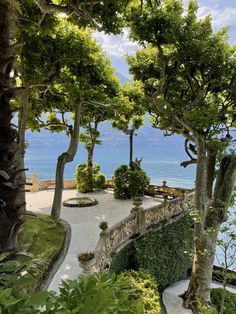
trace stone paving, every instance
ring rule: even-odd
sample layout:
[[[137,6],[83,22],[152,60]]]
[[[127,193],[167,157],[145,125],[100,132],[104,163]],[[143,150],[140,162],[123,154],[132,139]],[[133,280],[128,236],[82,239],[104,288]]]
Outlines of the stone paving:
[[[65,220],[70,224],[72,233],[69,249],[64,261],[51,282],[48,289],[51,290],[57,291],[62,280],[77,278],[82,271],[77,260],[78,253],[85,251],[93,251],[97,244],[99,237],[100,230],[98,226],[101,218],[103,217],[108,223],[109,227],[118,222],[129,214],[132,207],[132,200],[118,200],[110,193],[101,190],[100,192],[88,193],[86,195],[98,199],[99,204],[94,206],[77,208],[66,207],[62,206],[61,214],[61,218]],[[43,191],[26,193],[27,209],[31,211],[46,214],[50,214],[53,198],[54,190],[47,190]],[[79,193],[75,190],[63,190],[63,200],[74,197],[83,196],[86,194]],[[159,203],[151,197],[144,197],[143,204],[144,209]]]

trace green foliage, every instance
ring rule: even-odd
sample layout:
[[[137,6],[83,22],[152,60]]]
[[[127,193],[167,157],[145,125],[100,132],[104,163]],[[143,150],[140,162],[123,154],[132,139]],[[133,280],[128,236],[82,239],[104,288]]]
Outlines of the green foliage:
[[[132,271],[125,273],[124,272],[124,276],[130,278],[132,285],[137,291],[138,296],[139,296],[144,304],[144,313],[147,314],[156,314],[161,313],[160,300],[157,289],[157,285],[155,281],[147,271],[143,270],[137,271],[139,272],[135,271],[132,270]]]
[[[92,169],[87,163],[82,163],[84,164],[78,164],[76,170],[76,174],[75,174],[77,182],[77,189],[81,192],[85,193],[93,191],[93,189],[103,189],[105,185],[106,181],[106,176],[99,172],[100,171],[100,167],[97,163],[93,163]],[[90,177],[92,177],[92,180],[90,180]]]
[[[114,193],[115,198],[121,199],[125,199],[138,195],[143,195],[147,187],[150,183],[150,179],[147,175],[144,170],[140,169],[136,169],[136,170],[131,169],[126,165],[122,165],[118,168],[117,168],[114,174],[114,182],[115,186]]]
[[[193,250],[192,226],[193,222],[189,217],[185,217],[161,230],[160,230],[144,235],[127,246],[114,256],[111,265],[111,271],[118,273],[123,270],[134,269],[138,269],[140,268],[148,270],[153,277],[157,280],[160,290],[163,290],[166,286],[186,277],[188,270],[191,268],[192,260],[191,254]]]
[[[160,313],[159,297],[157,293],[157,288],[152,278],[147,273],[143,272],[138,273],[134,272],[124,273],[117,276],[115,274],[105,273],[99,273],[80,277],[80,279],[71,281],[64,282],[60,289],[60,294],[51,299],[51,301],[45,306],[47,307],[46,311],[48,314],[53,313],[67,313],[71,311],[74,313],[86,314],[91,312],[96,314],[106,313],[110,314],[114,313],[121,314],[125,313],[130,314],[141,314],[145,313],[150,314],[156,314]]]
[[[154,281],[147,272],[131,272],[118,275],[107,273],[97,273],[90,275],[82,276],[77,280],[63,282],[60,288],[60,293],[58,294],[41,291],[32,295],[18,294],[14,290],[10,289],[0,290],[0,309],[2,314],[26,313],[38,314],[42,313],[53,314],[58,313],[63,314],[72,313],[85,314],[90,313],[99,314],[104,313],[111,314],[115,313],[120,314],[160,314],[160,309],[159,296],[157,292],[157,287]]]
[[[131,83],[125,83],[121,88],[120,94],[116,99],[116,103],[114,107],[116,111],[115,119],[112,124],[112,126],[122,131],[126,134],[129,134],[130,131],[134,131],[138,129],[142,125],[144,121],[143,117],[146,111],[144,106],[146,102],[143,91],[141,82],[136,81]]]
[[[146,3],[141,12],[138,7],[133,7],[127,16],[130,29],[130,35],[141,43],[145,43],[145,48],[138,51],[136,55],[128,58],[130,69],[136,80],[141,80],[144,85],[145,93],[150,100],[149,111],[156,115],[155,124],[161,128],[182,134],[185,128],[178,118],[177,112],[182,114],[183,118],[193,130],[207,132],[207,140],[214,138],[222,131],[221,124],[230,125],[234,119],[232,106],[235,101],[235,73],[236,69],[235,48],[228,45],[228,32],[226,27],[214,35],[211,24],[211,18],[208,16],[201,20],[197,19],[197,11],[198,7],[196,1],[190,1],[187,13],[183,14],[184,10],[183,1],[163,0],[162,5],[150,8]],[[230,105],[226,106],[230,98]]]
[[[215,289],[212,289],[211,292],[211,299],[213,304],[217,309],[219,312],[222,295],[222,293],[225,293],[224,308],[224,314],[235,314],[236,312],[236,295],[226,290],[224,291],[223,289],[219,288]]]

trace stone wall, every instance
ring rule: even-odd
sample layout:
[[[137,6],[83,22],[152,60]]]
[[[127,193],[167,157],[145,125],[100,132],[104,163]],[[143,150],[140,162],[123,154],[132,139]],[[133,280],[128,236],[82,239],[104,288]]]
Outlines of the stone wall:
[[[194,200],[194,192],[190,192],[183,197],[181,197],[170,200],[165,199],[162,203],[144,210],[141,206],[142,203],[140,199],[134,199],[134,206],[131,211],[131,214],[110,228],[103,230],[100,234],[100,238],[97,245],[95,253],[96,259],[96,268],[99,270],[103,270],[109,267],[109,264],[113,254],[114,254],[134,239],[148,232],[156,230],[165,226],[181,218],[189,210],[193,208]]]

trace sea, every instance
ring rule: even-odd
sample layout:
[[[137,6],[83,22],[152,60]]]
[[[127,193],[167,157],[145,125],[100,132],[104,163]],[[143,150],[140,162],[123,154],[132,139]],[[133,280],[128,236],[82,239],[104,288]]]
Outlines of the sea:
[[[180,163],[188,159],[184,149],[184,140],[182,136],[173,135],[169,136],[162,131],[154,128],[147,121],[145,125],[138,130],[134,139],[134,158],[142,159],[141,166],[151,178],[151,183],[159,185],[165,180],[168,186],[187,188],[194,188],[196,165],[191,165],[186,168],[181,167]],[[25,164],[28,169],[27,176],[31,176],[35,172],[40,180],[45,179],[54,179],[57,160],[58,156],[67,150],[69,143],[69,138],[63,133],[51,133],[48,131],[43,130],[39,133],[34,133],[27,131],[26,138],[28,146],[25,157]],[[101,172],[105,174],[107,178],[111,178],[116,168],[123,164],[129,164],[129,137],[122,132],[112,128],[110,123],[102,123],[99,128],[102,144],[96,146],[94,154],[94,161],[98,163],[101,167]],[[67,164],[65,168],[64,179],[75,179],[76,164],[86,162],[86,151],[82,144],[79,142],[78,150],[73,162]],[[230,209],[230,220],[236,220],[236,205]],[[216,251],[220,261],[223,261],[223,255],[219,247]],[[236,255],[236,244],[235,242],[229,255]],[[234,224],[231,228],[232,232],[236,233],[236,227]],[[236,268],[236,258],[231,269]],[[82,128],[81,132],[85,131]]]
[[[195,166],[192,165],[186,168],[181,168],[180,163],[188,158],[184,151],[184,142],[182,136],[164,136],[163,132],[146,124],[137,131],[134,140],[134,158],[142,159],[141,166],[151,178],[151,182],[155,184],[162,184],[163,180],[167,181],[167,185],[180,187],[191,188],[194,186],[195,171]],[[26,151],[25,164],[28,169],[27,174],[29,176],[33,173],[37,173],[40,179],[54,179],[57,159],[60,154],[67,150],[69,143],[69,138],[63,133],[59,134],[46,131],[42,131],[38,133],[27,132],[26,137],[28,147]],[[100,130],[102,144],[95,147],[94,157],[94,161],[100,164],[101,168],[101,172],[105,174],[107,178],[111,178],[116,168],[123,164],[129,164],[129,137],[120,131],[112,129],[110,124],[105,123],[100,126]],[[74,161],[66,165],[64,178],[69,179],[74,178],[77,163],[82,163],[86,161],[86,150],[80,142]]]

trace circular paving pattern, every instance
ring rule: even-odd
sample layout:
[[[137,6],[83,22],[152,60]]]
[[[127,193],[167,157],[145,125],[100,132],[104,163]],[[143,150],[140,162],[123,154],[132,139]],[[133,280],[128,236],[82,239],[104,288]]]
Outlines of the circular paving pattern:
[[[76,198],[71,198],[62,202],[62,205],[68,207],[84,207],[93,206],[98,204],[98,201],[96,199],[88,197],[78,197]]]

